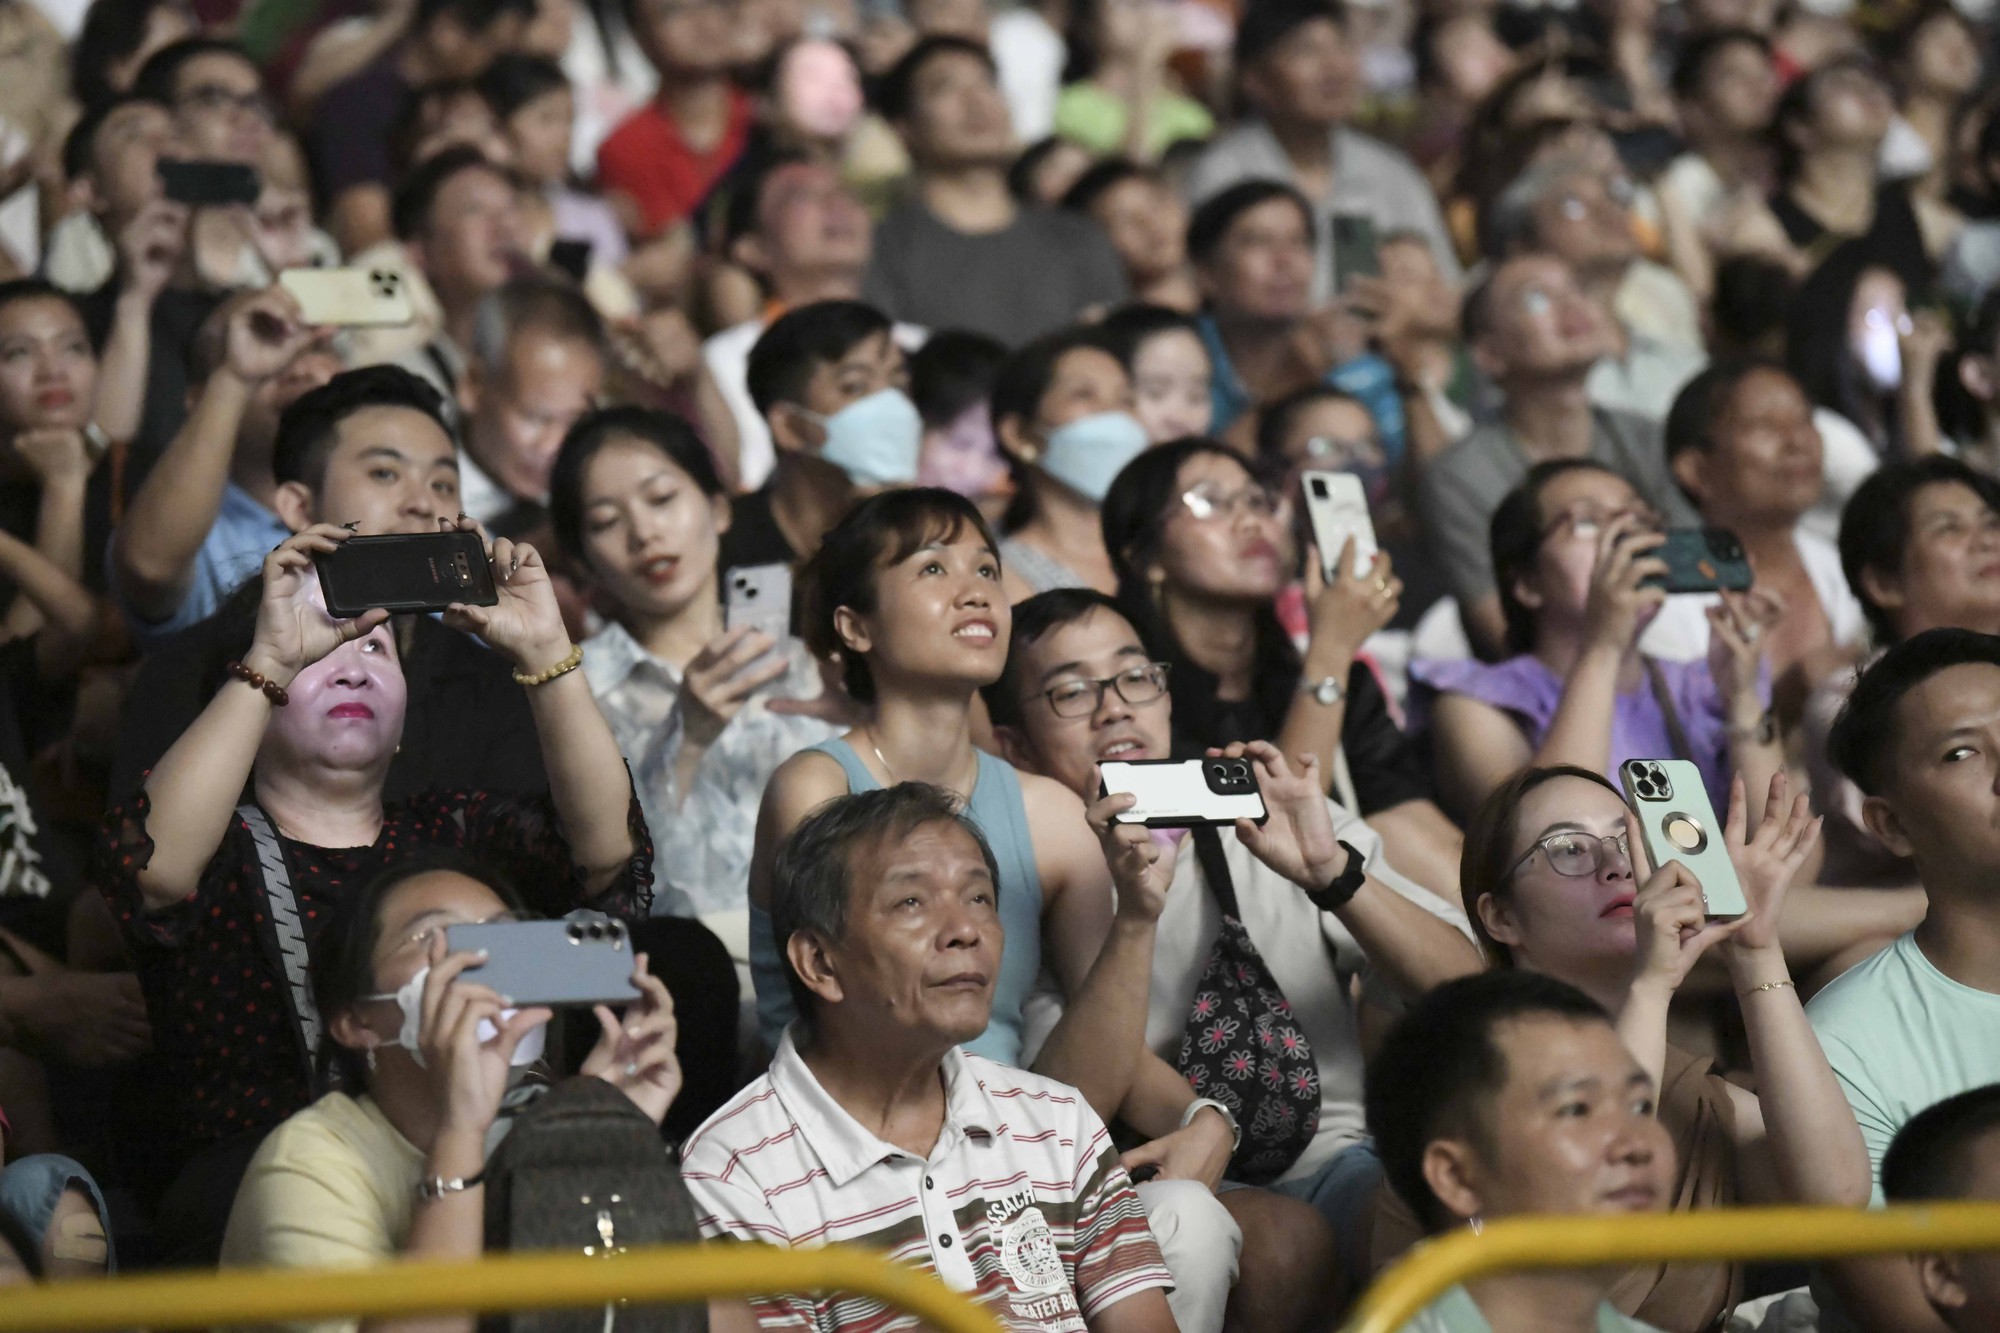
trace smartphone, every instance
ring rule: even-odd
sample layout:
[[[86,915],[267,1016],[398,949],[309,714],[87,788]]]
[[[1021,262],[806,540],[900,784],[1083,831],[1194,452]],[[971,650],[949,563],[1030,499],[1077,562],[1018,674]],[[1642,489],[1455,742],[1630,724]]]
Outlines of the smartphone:
[[[398,612],[439,611],[455,603],[489,606],[497,603],[497,593],[481,536],[474,531],[448,531],[433,533],[351,537],[329,552],[314,557],[328,611],[342,620],[378,607]]]
[[[262,184],[256,168],[240,163],[210,160],[163,159],[157,162],[157,172],[168,200],[194,206],[254,205],[262,193]]]
[[[591,919],[504,922],[447,926],[447,947],[453,951],[487,951],[486,961],[462,975],[509,998],[515,1006],[574,1006],[629,1003],[642,995],[633,982],[634,951],[624,922],[595,916]]]
[[[589,268],[592,251],[592,242],[586,239],[558,238],[551,243],[548,258],[551,265],[579,284],[585,281]]]
[[[1268,815],[1249,759],[1203,758],[1183,760],[1108,761],[1100,764],[1101,794],[1133,793],[1138,799],[1134,807],[1116,816],[1117,822],[1156,828],[1192,827],[1202,825],[1228,825],[1245,818],[1261,823]]]
[[[1646,586],[1662,587],[1670,593],[1703,593],[1721,590],[1744,591],[1752,586],[1752,573],[1745,551],[1733,533],[1721,528],[1678,528],[1667,531],[1665,543],[1649,554],[1667,562],[1667,574],[1646,579]]]
[[[411,298],[402,275],[393,269],[336,268],[332,269],[301,268],[284,270],[278,280],[298,302],[303,320],[308,324],[357,327],[387,327],[407,325],[415,320]]]
[[[1353,278],[1373,278],[1381,275],[1378,236],[1374,220],[1366,215],[1335,214],[1331,219],[1334,273],[1342,291]]]
[[[744,624],[780,642],[789,635],[793,592],[791,568],[784,563],[730,568],[725,575],[725,627],[732,630]]]
[[[1649,862],[1656,868],[1671,860],[1679,860],[1701,883],[1710,918],[1738,918],[1748,911],[1747,901],[1723,840],[1724,824],[1716,817],[1697,766],[1688,760],[1627,760],[1620,768],[1621,785],[1636,812]]]
[[[1379,548],[1361,479],[1346,472],[1308,471],[1301,474],[1306,510],[1322,563],[1322,574],[1330,583],[1336,577],[1334,566],[1344,543],[1351,537],[1355,546],[1354,576],[1365,574]]]

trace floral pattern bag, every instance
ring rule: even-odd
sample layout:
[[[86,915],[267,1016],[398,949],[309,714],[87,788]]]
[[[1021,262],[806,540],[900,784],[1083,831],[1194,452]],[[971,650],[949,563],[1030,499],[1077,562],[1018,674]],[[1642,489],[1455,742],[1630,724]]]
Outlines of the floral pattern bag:
[[[1205,882],[1221,908],[1221,927],[1194,995],[1176,1064],[1198,1096],[1228,1105],[1241,1130],[1241,1140],[1228,1168],[1228,1178],[1252,1185],[1268,1184],[1291,1167],[1314,1137],[1319,1122],[1320,1092],[1316,1063],[1309,1044],[1279,986],[1244,927],[1220,839],[1214,827],[1198,827],[1191,834]]]

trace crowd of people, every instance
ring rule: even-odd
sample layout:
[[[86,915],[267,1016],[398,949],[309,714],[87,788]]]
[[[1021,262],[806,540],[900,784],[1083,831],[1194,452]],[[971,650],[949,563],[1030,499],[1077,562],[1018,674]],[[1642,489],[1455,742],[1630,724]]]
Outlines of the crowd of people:
[[[661,1240],[875,1248],[933,1273],[1017,1331],[1302,1333],[1333,1327],[1376,1274],[1426,1237],[1504,1217],[2000,1197],[2000,13],[1970,0],[0,0],[0,1283],[157,1269],[320,1268]],[[2000,1268],[1988,1255],[1920,1254],[1791,1266],[1686,1262],[1473,1280],[1421,1313],[1417,1333],[2000,1333]],[[548,1006],[501,992],[454,930],[568,919],[570,937],[630,944],[628,1003]],[[357,537],[456,541],[492,595],[335,615],[319,577]],[[1254,778],[1265,817],[1150,828],[1105,764],[1193,759]],[[582,1122],[639,1150],[573,1245],[531,1182],[551,1136]],[[716,1330],[913,1327],[873,1297],[804,1291],[708,1305]],[[1687,857],[1652,856],[1625,768],[1679,760],[1714,816]],[[472,1316],[296,1325],[471,1333]],[[1331,481],[1356,498],[1337,531],[1307,498]]]

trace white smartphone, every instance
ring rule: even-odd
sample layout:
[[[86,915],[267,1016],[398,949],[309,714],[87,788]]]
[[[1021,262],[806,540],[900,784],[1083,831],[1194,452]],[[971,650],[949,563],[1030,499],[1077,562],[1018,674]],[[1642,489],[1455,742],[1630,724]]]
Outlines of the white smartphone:
[[[793,592],[792,571],[788,565],[778,563],[731,568],[725,572],[725,628],[732,629],[745,625],[763,633],[775,641],[781,641],[789,635]]]
[[[414,321],[414,308],[402,275],[392,269],[335,268],[323,269],[287,269],[279,275],[279,281],[298,303],[305,323],[316,325],[356,327],[389,327],[407,325]]]
[[[1365,574],[1377,552],[1378,546],[1362,482],[1351,473],[1310,470],[1302,474],[1302,486],[1314,540],[1321,555],[1323,576],[1330,582],[1334,579],[1334,565],[1345,542],[1351,537],[1355,547],[1354,577]]]
[[[1207,824],[1228,825],[1245,818],[1261,823],[1268,816],[1250,761],[1246,759],[1207,758],[1182,760],[1110,761],[1099,764],[1103,795],[1130,793],[1138,797],[1135,806],[1115,817],[1118,822],[1160,828],[1187,827]]]
[[[1620,768],[1621,785],[1636,811],[1649,862],[1656,868],[1678,859],[1701,883],[1709,918],[1733,918],[1745,915],[1749,906],[1724,840],[1724,824],[1716,817],[1698,767],[1688,760],[1627,760]]]

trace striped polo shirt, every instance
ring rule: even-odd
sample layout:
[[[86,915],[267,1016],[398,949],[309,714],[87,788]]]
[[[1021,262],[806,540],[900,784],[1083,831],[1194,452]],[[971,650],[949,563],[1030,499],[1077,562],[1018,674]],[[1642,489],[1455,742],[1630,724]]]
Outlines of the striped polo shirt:
[[[941,1060],[948,1102],[942,1130],[927,1159],[886,1143],[865,1129],[823,1089],[796,1050],[796,1025],[787,1029],[768,1073],[744,1089],[696,1132],[683,1150],[683,1172],[707,1237],[806,1248],[829,1243],[859,1244],[936,1273],[945,1284],[989,1308],[1009,1330],[1085,1333],[1085,1320],[1141,1290],[1171,1287],[1172,1281],[1105,1127],[1074,1088],[953,1048]],[[867,1297],[831,1292],[754,1300],[761,1327],[863,1333],[917,1327],[917,1321]]]

